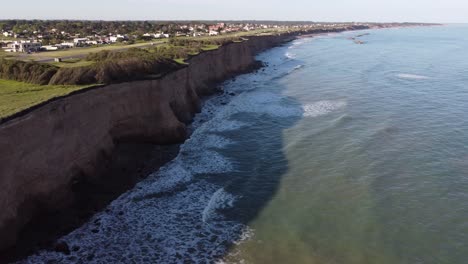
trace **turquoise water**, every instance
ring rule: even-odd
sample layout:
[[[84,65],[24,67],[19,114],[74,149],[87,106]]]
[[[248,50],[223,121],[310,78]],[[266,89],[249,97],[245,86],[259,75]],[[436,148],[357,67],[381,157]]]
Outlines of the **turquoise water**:
[[[364,32],[350,32],[297,40],[259,55],[259,59],[268,63],[268,67],[256,73],[241,76],[223,84],[225,92],[206,100],[202,113],[196,117],[191,138],[183,145],[177,158],[111,204],[107,210],[95,216],[89,223],[63,238],[71,246],[78,245],[80,249],[69,256],[43,251],[24,262],[97,263],[293,263],[341,264],[468,263],[468,132],[468,26],[453,25],[440,27],[370,30],[361,39],[367,44],[358,46],[350,38]]]
[[[282,78],[274,81],[266,90],[277,89],[277,93],[301,106],[305,113],[292,124],[290,119],[272,118],[271,122],[286,123],[282,131],[280,147],[286,160],[275,192],[261,211],[248,225],[254,230],[252,239],[236,247],[238,255],[230,260],[245,260],[249,263],[466,263],[468,259],[468,125],[467,119],[468,99],[468,26],[449,26],[445,27],[417,28],[370,31],[370,35],[362,38],[368,44],[356,45],[347,39],[352,33],[297,41],[286,51],[301,68]],[[261,136],[257,139],[265,144],[272,141],[266,134],[266,139]],[[262,116],[257,124],[267,123]],[[264,151],[262,158],[268,157],[269,151]],[[252,136],[256,133],[243,132]]]

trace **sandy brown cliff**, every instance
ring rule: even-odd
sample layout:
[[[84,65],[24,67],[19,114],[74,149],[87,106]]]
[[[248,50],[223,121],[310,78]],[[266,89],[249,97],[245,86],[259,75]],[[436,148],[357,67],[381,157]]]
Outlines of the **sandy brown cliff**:
[[[139,141],[163,144],[182,142],[186,137],[186,125],[200,108],[200,96],[214,92],[213,84],[237,73],[248,70],[255,64],[254,54],[292,38],[292,35],[252,37],[247,41],[226,45],[217,50],[203,53],[189,60],[189,66],[155,80],[148,80],[110,85],[78,93],[49,102],[33,110],[22,113],[0,125],[0,250],[15,243],[18,231],[40,211],[65,207],[73,200],[72,186],[76,180],[85,177],[98,177],[99,166],[109,157],[118,141]]]

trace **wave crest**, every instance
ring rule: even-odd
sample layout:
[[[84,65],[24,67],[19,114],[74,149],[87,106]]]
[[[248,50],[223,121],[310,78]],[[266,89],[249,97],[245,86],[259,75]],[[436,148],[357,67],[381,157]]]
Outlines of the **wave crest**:
[[[414,79],[419,80],[426,79],[430,79],[430,77],[428,76],[412,74],[408,74],[402,73],[404,74],[397,74],[397,77],[403,79]]]
[[[306,117],[315,117],[327,114],[338,109],[346,107],[347,103],[346,101],[342,100],[337,101],[333,101],[323,100],[325,101],[321,101],[311,104],[307,104],[303,106],[303,116]]]

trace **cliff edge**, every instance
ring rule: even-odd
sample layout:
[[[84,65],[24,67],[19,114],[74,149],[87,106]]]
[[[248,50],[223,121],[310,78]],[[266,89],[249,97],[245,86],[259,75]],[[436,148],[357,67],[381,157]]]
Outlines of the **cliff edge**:
[[[186,125],[200,109],[200,97],[214,92],[214,84],[238,73],[248,70],[256,64],[255,55],[259,52],[277,45],[293,38],[291,34],[284,35],[251,37],[248,41],[230,44],[213,51],[205,52],[190,59],[188,66],[171,73],[159,79],[138,81],[109,85],[77,93],[49,102],[29,111],[20,114],[0,125],[0,185],[3,189],[0,193],[0,251],[15,244],[19,230],[41,211],[56,210],[68,206],[74,199],[73,185],[84,178],[99,177],[99,170],[104,161],[109,158],[117,143],[123,141],[162,144],[180,143],[186,139],[187,133]]]

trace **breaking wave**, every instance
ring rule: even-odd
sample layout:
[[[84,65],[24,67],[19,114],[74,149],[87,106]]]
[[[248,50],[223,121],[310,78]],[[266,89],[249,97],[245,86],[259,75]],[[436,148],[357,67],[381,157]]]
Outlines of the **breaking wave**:
[[[403,79],[412,79],[419,80],[426,79],[430,79],[430,77],[421,75],[409,74],[397,74],[397,77]]]
[[[326,101],[320,101],[315,103],[303,105],[303,111],[304,109],[303,116],[305,117],[315,117],[327,114],[333,111],[346,107],[347,103],[347,102],[343,100],[335,101],[330,101],[324,100]]]
[[[219,218],[219,215],[216,214],[216,210],[228,208],[233,206],[235,200],[235,196],[225,191],[224,188],[221,188],[213,194],[210,200],[205,208],[202,213],[202,220],[205,224],[206,223],[213,219]]]
[[[296,55],[290,52],[286,52],[285,55],[288,59],[295,59],[296,57]]]

